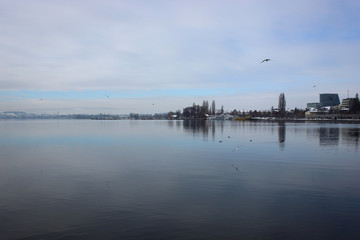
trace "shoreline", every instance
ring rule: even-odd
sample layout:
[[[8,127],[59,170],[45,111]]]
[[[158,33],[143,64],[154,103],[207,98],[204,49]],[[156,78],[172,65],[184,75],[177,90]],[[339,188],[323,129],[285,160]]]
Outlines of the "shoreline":
[[[298,119],[260,119],[254,118],[249,121],[255,121],[274,122],[300,122],[304,123],[309,122],[313,122],[324,123],[322,122],[331,123],[351,123],[358,124],[360,123],[360,119],[308,119],[304,118]]]

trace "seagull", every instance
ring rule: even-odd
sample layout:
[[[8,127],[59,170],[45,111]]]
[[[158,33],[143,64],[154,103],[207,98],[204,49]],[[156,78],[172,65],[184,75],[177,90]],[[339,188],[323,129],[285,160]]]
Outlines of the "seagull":
[[[272,59],[264,59],[261,63],[270,61]]]
[[[313,85],[313,88],[317,87],[315,86],[317,85]]]

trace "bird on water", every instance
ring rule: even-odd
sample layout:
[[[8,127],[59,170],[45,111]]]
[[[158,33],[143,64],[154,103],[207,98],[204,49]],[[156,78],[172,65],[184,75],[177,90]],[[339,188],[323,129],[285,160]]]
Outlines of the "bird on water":
[[[264,59],[261,63],[270,61],[272,59]]]

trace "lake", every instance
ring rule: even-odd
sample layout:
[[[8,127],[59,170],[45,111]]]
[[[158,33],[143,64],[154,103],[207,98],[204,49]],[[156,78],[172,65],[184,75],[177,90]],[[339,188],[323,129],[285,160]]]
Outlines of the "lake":
[[[138,121],[134,120],[108,121],[82,120],[1,120],[0,125],[0,239],[222,239],[360,239],[360,124],[308,123],[295,123],[223,121]]]

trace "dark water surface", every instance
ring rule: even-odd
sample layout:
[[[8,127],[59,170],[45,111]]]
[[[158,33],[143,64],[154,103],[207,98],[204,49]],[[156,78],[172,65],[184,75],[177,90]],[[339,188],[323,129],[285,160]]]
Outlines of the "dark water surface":
[[[256,239],[360,239],[360,124],[305,123],[274,123],[223,121],[134,121],[42,120],[16,121],[0,121],[0,239]]]

